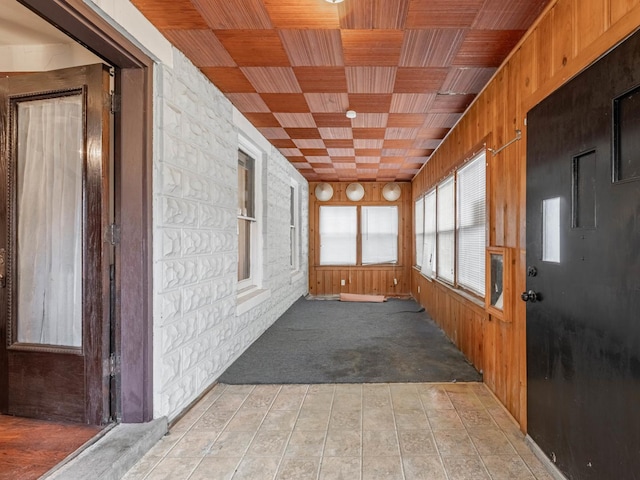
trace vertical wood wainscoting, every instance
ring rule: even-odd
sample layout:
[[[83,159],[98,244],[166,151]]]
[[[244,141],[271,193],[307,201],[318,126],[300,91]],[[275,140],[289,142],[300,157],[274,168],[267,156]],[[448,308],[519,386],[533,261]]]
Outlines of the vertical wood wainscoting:
[[[640,0],[552,0],[548,6],[489,83],[412,182],[412,200],[428,191],[468,157],[469,152],[484,141],[488,147],[496,150],[513,139],[518,129],[522,131],[522,139],[511,144],[495,156],[487,151],[487,182],[488,246],[511,248],[513,263],[512,313],[501,319],[492,317],[479,305],[440,283],[428,280],[413,269],[411,290],[413,294],[477,368],[483,370],[484,380],[520,424],[522,431],[527,432],[526,307],[519,297],[526,287],[526,115],[529,110],[637,29],[640,24]]]
[[[328,201],[319,201],[314,194],[318,183],[309,182],[309,291],[312,296],[334,296],[343,293],[382,295],[396,297],[408,297],[410,293],[410,280],[412,246],[411,234],[412,226],[412,203],[410,183],[398,183],[401,189],[401,194],[398,200],[391,202],[384,199],[382,191],[387,182],[360,182],[365,192],[364,196],[359,202],[350,201],[346,195],[346,189],[350,183],[342,182],[329,183],[333,189],[333,197]],[[321,206],[398,206],[398,263],[394,265],[389,264],[348,266],[320,266],[319,210]],[[341,286],[341,280],[345,280],[345,285]],[[395,278],[398,284],[393,284]]]

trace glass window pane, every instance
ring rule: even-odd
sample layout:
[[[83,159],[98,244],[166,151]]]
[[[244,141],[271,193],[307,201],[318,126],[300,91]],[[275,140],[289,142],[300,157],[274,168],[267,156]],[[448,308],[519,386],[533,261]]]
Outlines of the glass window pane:
[[[238,215],[253,218],[255,217],[254,208],[254,159],[248,155],[241,151],[238,151]]]
[[[320,265],[356,265],[357,216],[357,207],[338,207],[324,206],[320,208]]]
[[[543,230],[543,248],[542,257],[543,261],[560,263],[560,197],[554,198],[543,200]]]
[[[437,273],[438,277],[453,283],[454,279],[455,253],[455,209],[454,182],[453,177],[450,177],[437,187]]]
[[[251,226],[252,222],[250,220],[242,219],[238,219],[238,281],[249,279],[251,274]]]
[[[83,102],[81,94],[42,100],[26,101],[18,103],[17,162],[17,314],[18,321],[17,338],[19,342],[78,347],[82,344],[82,248],[83,120]]]
[[[423,263],[424,228],[424,196],[415,201],[414,218],[415,244],[415,265],[421,267]]]
[[[362,264],[397,263],[398,255],[398,211],[396,206],[379,206],[369,207],[363,206],[361,214],[362,248]]]
[[[436,219],[437,215],[436,208],[436,191],[433,190],[424,197],[424,232],[423,255],[423,262],[421,270],[422,274],[429,277],[433,277],[436,271],[437,264],[436,237]]]
[[[458,284],[467,288],[480,295],[484,296],[485,290],[485,256],[486,238],[485,233],[486,211],[485,155],[483,153],[459,170],[457,174],[457,228],[458,234],[457,267],[457,278]]]

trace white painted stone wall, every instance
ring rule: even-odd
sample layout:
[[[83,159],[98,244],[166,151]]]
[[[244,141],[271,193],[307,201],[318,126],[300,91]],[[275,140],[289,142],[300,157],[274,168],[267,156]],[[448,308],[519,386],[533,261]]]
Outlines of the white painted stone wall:
[[[155,74],[154,230],[154,416],[174,417],[218,378],[220,374],[296,300],[307,292],[308,184],[292,165],[255,130],[245,124],[243,134],[264,149],[263,180],[264,278],[262,288],[270,291],[270,297],[244,314],[236,316],[237,240],[237,157],[239,128],[234,124],[233,106],[178,50],[173,51],[173,68],[159,63]],[[301,272],[293,276],[289,267],[289,186],[293,178],[299,185],[302,211]]]

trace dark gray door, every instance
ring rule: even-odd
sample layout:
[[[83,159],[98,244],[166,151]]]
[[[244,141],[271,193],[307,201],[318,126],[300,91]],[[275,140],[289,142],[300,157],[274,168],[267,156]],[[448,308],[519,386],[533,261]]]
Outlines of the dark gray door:
[[[640,479],[640,34],[636,34],[529,112],[527,155],[527,291],[527,322],[528,430],[531,437],[570,479]]]

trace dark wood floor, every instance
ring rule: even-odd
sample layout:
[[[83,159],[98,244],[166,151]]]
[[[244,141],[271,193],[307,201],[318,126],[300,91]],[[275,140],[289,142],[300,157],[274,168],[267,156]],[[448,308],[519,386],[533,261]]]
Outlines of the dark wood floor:
[[[59,463],[99,432],[102,427],[56,423],[3,415],[0,415],[0,480],[26,480],[37,479]]]

